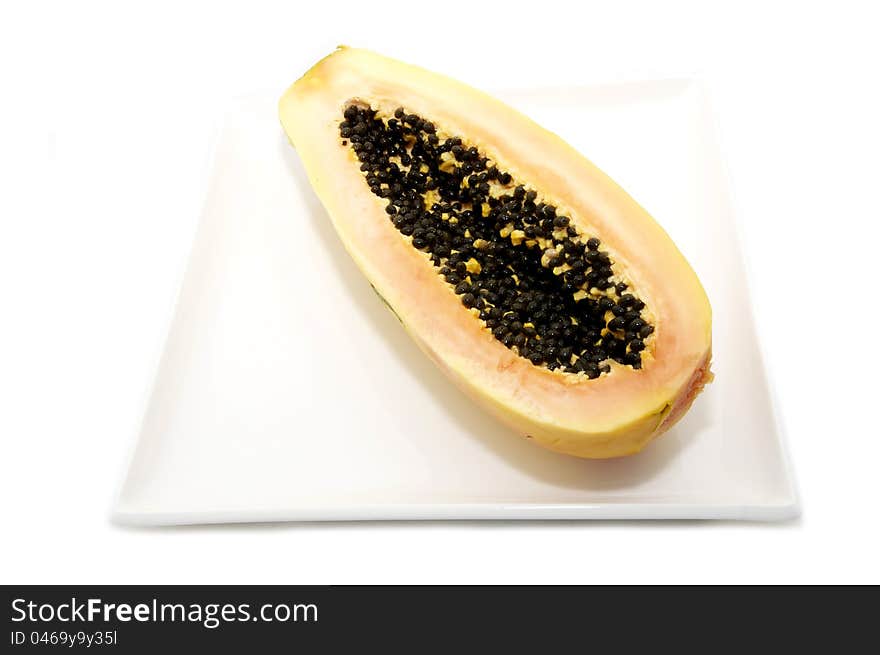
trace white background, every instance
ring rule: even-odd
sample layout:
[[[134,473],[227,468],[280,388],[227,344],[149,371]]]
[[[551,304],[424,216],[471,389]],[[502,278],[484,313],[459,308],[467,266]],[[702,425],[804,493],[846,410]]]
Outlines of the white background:
[[[599,3],[517,2],[298,3],[4,3],[0,16],[0,479],[4,535],[0,543],[0,583],[712,582],[880,582],[878,562],[878,433],[876,368],[880,130],[878,21],[869,3]],[[140,415],[198,215],[216,122],[231,98],[256,89],[283,88],[339,43],[366,46],[491,89],[699,75],[713,96],[750,266],[758,326],[776,385],[804,506],[802,519],[782,525],[715,523],[485,523],[282,525],[135,530],[111,526],[108,513]]]

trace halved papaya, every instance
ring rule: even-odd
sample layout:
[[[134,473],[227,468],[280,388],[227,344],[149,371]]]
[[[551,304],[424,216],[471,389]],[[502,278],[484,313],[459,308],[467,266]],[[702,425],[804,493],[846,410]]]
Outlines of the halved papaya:
[[[340,48],[310,69],[280,99],[280,120],[348,252],[421,348],[455,383],[521,434],[550,449],[580,457],[603,458],[633,454],[674,424],[711,378],[711,308],[697,276],[664,230],[619,186],[564,141],[496,99],[449,78],[360,49]]]

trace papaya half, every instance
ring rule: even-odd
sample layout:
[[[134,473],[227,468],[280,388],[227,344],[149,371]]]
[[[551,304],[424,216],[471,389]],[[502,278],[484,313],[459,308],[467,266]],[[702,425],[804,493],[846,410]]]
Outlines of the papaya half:
[[[280,100],[280,121],[348,252],[423,351],[462,389],[525,437],[556,451],[590,459],[634,454],[678,421],[711,378],[711,308],[700,280],[668,235],[623,189],[560,138],[494,98],[451,79],[365,50],[342,47],[319,62],[287,90]]]

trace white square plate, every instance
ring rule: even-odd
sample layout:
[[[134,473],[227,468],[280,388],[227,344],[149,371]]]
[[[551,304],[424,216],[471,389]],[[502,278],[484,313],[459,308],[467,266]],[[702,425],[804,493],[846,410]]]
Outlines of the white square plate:
[[[584,461],[542,450],[495,422],[451,385],[414,345],[347,256],[278,124],[275,94],[244,98],[230,112],[219,137],[205,208],[138,441],[114,511],[116,522],[141,525],[286,520],[443,519],[624,519],[651,518],[784,519],[797,515],[797,501],[757,342],[723,168],[705,95],[699,84],[686,81],[663,81],[588,88],[502,94],[505,99],[572,143],[632,193],[670,233],[700,275],[714,306],[715,380],[680,424],[638,456],[612,461]]]

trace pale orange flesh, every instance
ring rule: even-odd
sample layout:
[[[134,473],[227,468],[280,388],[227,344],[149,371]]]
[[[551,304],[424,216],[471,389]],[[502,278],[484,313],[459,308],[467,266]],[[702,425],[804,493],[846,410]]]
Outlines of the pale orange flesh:
[[[324,204],[347,250],[424,351],[462,388],[517,431],[552,449],[583,457],[612,457],[634,453],[681,418],[705,384],[711,380],[711,307],[696,275],[663,229],[634,200],[600,170],[556,136],[491,97],[445,77],[362,50],[343,48],[318,63],[280,99],[282,125],[300,154],[312,184]],[[369,192],[352,151],[340,143],[338,128],[344,106],[355,99],[384,110],[400,106],[429,119],[449,133],[460,135],[568,215],[581,233],[599,236],[615,263],[637,289],[657,330],[647,341],[642,370],[614,364],[610,373],[593,380],[536,366],[502,345],[461,302],[423,253],[413,248],[388,220],[383,201]]]

